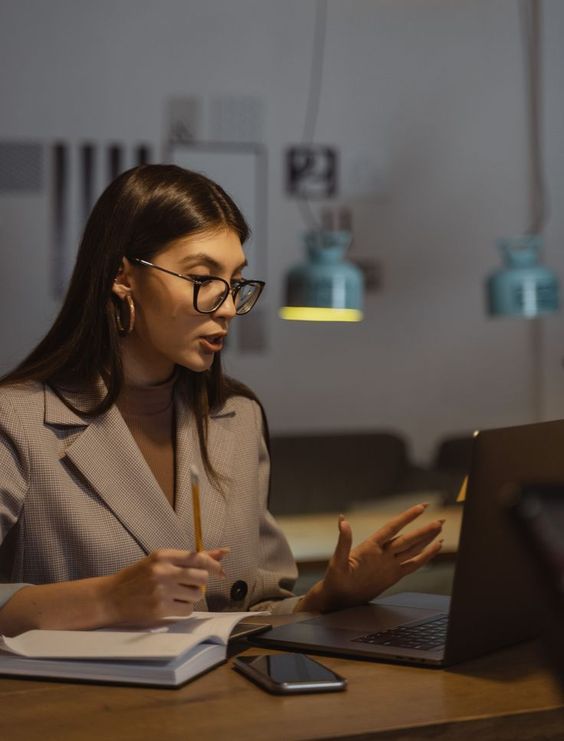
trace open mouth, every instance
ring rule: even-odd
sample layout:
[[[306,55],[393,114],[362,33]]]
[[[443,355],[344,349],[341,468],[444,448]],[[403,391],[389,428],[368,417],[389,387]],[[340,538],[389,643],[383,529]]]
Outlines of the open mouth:
[[[216,352],[220,351],[223,347],[225,334],[218,334],[214,335],[204,336],[200,338],[200,342],[204,349],[209,352]]]

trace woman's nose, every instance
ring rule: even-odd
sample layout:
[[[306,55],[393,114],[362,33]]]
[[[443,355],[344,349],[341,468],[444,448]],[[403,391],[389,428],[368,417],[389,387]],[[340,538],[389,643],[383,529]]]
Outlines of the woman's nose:
[[[233,318],[236,314],[236,309],[234,300],[232,292],[230,291],[227,296],[225,300],[218,309],[214,312],[216,316],[221,316],[227,318]]]

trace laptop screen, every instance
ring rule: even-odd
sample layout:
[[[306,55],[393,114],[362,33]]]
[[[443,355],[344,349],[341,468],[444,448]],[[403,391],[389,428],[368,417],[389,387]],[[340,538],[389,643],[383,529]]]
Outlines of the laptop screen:
[[[564,481],[564,421],[557,421],[481,431],[474,438],[471,466],[452,593],[446,661],[451,663],[535,636],[540,632],[539,601],[543,599],[531,560],[524,551],[519,535],[507,520],[506,501],[517,488],[530,482]]]
[[[546,649],[547,657],[564,689],[564,634],[562,630],[564,623],[564,478],[560,484],[530,484],[516,489],[513,497],[509,504],[509,511],[527,554],[536,570],[537,582],[543,593],[544,598],[539,606],[542,616],[542,636]]]

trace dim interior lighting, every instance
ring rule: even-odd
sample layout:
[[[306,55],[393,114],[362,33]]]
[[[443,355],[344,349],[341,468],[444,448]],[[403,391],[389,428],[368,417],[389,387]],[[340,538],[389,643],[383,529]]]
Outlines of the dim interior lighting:
[[[307,261],[291,268],[286,277],[285,296],[285,305],[279,310],[279,316],[286,320],[309,321],[358,322],[362,320],[363,284],[363,277],[359,268],[345,259],[345,253],[351,241],[351,235],[349,231],[316,229],[305,233],[305,243],[307,255]]]
[[[280,317],[287,320],[304,321],[329,321],[352,322],[362,321],[363,316],[362,312],[356,309],[338,309],[319,307],[304,307],[284,306],[279,311]]]

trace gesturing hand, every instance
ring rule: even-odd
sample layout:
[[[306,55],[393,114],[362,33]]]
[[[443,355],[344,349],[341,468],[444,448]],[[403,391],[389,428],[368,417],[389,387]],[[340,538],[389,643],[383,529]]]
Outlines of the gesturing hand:
[[[193,552],[178,550],[157,550],[141,560],[109,577],[106,595],[109,615],[109,624],[124,624],[151,625],[168,616],[187,616],[191,614],[194,604],[200,600],[210,573],[223,577],[224,573],[220,561],[230,550],[221,548],[205,552]]]
[[[437,520],[409,533],[401,533],[403,528],[422,514],[427,505],[421,504],[410,508],[394,518],[353,549],[351,526],[341,514],[338,521],[339,534],[338,541],[324,578],[307,593],[299,605],[299,610],[329,611],[367,602],[408,574],[421,567],[439,552],[442,542],[436,539],[442,528],[443,520]]]

